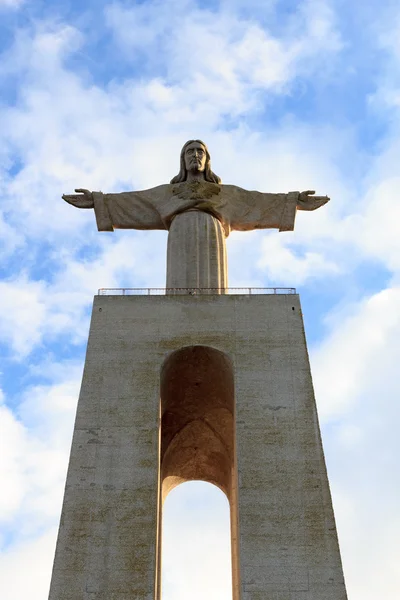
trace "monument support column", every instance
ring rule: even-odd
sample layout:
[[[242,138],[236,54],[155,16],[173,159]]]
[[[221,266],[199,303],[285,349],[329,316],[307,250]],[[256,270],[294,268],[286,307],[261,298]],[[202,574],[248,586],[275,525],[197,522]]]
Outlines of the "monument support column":
[[[199,478],[216,483],[227,493],[231,506],[234,600],[346,600],[346,593],[320,436],[298,295],[101,296],[95,297],[82,387],[79,401],[49,600],[159,600],[161,483],[168,488],[185,479]],[[177,358],[171,381],[183,369],[172,391],[179,390],[179,381],[186,386],[184,395],[174,403],[167,402],[159,419],[163,369],[172,356]],[[220,373],[232,370],[233,384],[218,385],[218,370],[209,384],[208,368],[218,368]],[[159,477],[163,432],[166,436],[164,460]],[[212,464],[207,453],[210,443],[218,459]],[[195,439],[200,454],[190,454]],[[190,354],[202,360],[185,362]],[[233,410],[230,405],[228,389],[232,389]],[[191,371],[196,362],[206,366]],[[202,386],[207,385],[207,394],[202,394]],[[198,412],[204,399],[204,413]]]

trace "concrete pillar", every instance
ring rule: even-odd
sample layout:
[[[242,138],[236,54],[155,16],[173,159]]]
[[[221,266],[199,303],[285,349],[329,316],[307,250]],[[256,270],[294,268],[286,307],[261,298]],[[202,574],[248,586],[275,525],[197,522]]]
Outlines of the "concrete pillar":
[[[182,480],[199,478],[218,484],[229,497],[231,508],[234,600],[345,600],[346,596],[334,519],[318,424],[299,301],[297,295],[215,296],[101,296],[95,297],[86,361],[75,427],[49,600],[159,600],[160,542],[163,487],[165,493]]]

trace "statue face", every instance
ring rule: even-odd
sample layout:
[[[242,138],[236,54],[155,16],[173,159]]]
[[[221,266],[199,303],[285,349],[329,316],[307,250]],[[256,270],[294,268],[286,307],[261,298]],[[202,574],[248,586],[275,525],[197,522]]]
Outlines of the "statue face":
[[[186,147],[184,155],[185,165],[187,171],[198,171],[202,172],[205,170],[206,158],[206,151],[203,145],[197,142],[193,142]]]

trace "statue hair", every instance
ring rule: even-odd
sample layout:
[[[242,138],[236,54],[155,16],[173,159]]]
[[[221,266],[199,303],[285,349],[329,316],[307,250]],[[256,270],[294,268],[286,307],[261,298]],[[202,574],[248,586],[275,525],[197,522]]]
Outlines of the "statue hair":
[[[187,171],[185,163],[185,151],[188,145],[194,142],[201,144],[204,148],[206,153],[206,158],[204,176],[205,180],[209,182],[214,183],[221,184],[221,179],[211,169],[210,154],[206,145],[203,141],[199,140],[188,140],[184,145],[181,151],[180,158],[180,170],[177,176],[176,176],[171,180],[171,184],[183,182],[187,180]]]

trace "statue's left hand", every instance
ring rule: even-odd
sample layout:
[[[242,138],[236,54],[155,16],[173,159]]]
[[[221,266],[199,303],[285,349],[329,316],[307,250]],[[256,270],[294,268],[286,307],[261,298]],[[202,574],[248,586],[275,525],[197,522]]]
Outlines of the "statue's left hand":
[[[299,197],[297,203],[297,210],[303,210],[310,211],[315,210],[320,207],[327,203],[331,199],[327,196],[314,196],[315,192],[314,190],[308,190],[299,193]]]
[[[92,192],[86,189],[80,188],[74,190],[80,194],[69,195],[63,194],[62,198],[67,202],[78,208],[89,209],[94,207],[94,201]]]

